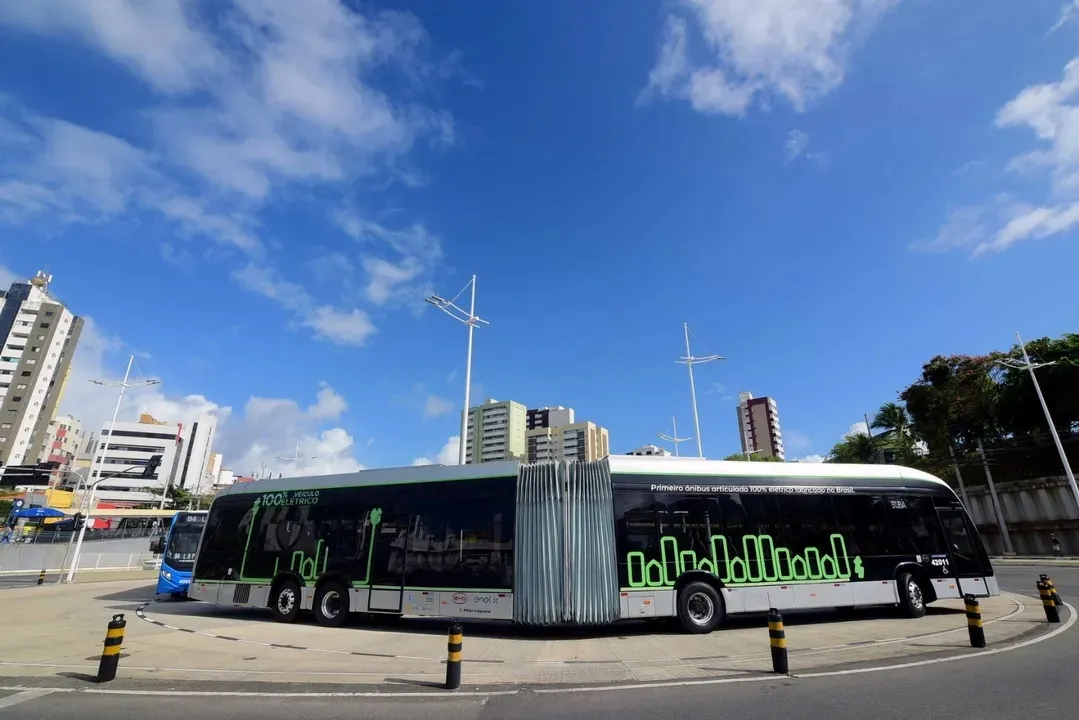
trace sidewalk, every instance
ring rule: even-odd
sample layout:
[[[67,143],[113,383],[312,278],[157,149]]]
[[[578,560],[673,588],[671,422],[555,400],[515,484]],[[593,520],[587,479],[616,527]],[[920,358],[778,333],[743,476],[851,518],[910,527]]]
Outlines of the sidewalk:
[[[286,625],[270,622],[268,613],[217,607],[195,602],[149,602],[153,586],[131,581],[88,585],[30,587],[5,591],[0,628],[7,650],[0,666],[0,677],[89,679],[95,674],[107,623],[114,613],[125,613],[127,625],[120,665],[120,678],[248,682],[427,685],[444,679],[447,621],[416,619],[358,621],[342,629],[322,628],[309,621]],[[592,684],[726,677],[770,671],[768,634],[763,617],[731,620],[723,630],[697,637],[659,624],[631,624],[541,632],[510,625],[466,624],[464,645],[465,683],[470,686]],[[787,631],[791,672],[969,652],[965,616],[958,600],[935,604],[922,620],[899,619],[888,609],[788,616]],[[1038,601],[1015,595],[984,599],[982,610],[989,647],[1046,631]]]
[[[990,558],[992,565],[1011,566],[1033,566],[1038,565],[1062,567],[1079,567],[1079,556],[1067,556],[1063,557],[1043,556],[1022,556],[1017,555],[1008,557],[995,556]]]

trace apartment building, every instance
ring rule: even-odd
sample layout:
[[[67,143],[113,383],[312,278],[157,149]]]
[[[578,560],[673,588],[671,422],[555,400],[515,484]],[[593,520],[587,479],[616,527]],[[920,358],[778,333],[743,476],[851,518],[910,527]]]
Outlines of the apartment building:
[[[774,457],[785,461],[785,455],[776,402],[770,397],[754,398],[750,392],[740,392],[739,396],[738,415],[739,431],[743,453],[756,452],[762,457]]]
[[[38,460],[67,378],[71,361],[83,327],[82,319],[74,315],[49,292],[49,285],[53,276],[41,272],[26,282],[14,282],[7,291],[0,290],[0,462],[3,466],[30,464]]]
[[[468,409],[466,447],[466,464],[501,460],[518,459],[523,460],[527,457],[525,436],[527,417],[527,408],[522,404],[512,401],[498,401],[492,398],[479,405]]]
[[[212,462],[212,449],[218,421],[215,415],[203,414],[182,430],[182,459],[179,463],[175,483],[179,488],[198,493],[201,486],[212,486],[213,482],[207,478]]]
[[[526,429],[530,430],[542,428],[559,427],[573,424],[575,420],[575,413],[573,409],[560,406],[529,409],[526,416]]]
[[[652,444],[646,444],[627,453],[627,455],[642,456],[662,456],[664,457],[673,455],[670,451]]]
[[[97,485],[96,497],[118,506],[132,506],[160,501],[162,492],[171,484],[177,470],[182,444],[183,431],[182,426],[159,421],[144,413],[137,422],[117,422],[111,434],[108,425],[102,429],[96,453],[95,477],[108,477]],[[143,469],[153,455],[161,455],[162,459],[157,471],[147,478],[142,477]]]
[[[528,462],[549,461],[589,461],[603,458],[609,454],[609,434],[607,430],[589,421],[576,422],[574,409],[560,406],[528,410],[526,436]]]
[[[75,459],[82,450],[85,439],[82,434],[80,422],[72,416],[57,416],[51,420],[46,430],[44,442],[41,447],[38,462],[58,462],[58,470],[62,472],[74,469]]]

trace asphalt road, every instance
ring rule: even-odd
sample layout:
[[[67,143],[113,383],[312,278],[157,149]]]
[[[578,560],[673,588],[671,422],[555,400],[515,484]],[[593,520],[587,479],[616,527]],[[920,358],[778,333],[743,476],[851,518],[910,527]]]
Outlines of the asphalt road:
[[[0,718],[110,720],[118,717],[152,717],[156,720],[220,719],[257,716],[264,720],[350,719],[469,720],[475,719],[548,720],[552,717],[624,720],[644,719],[693,720],[718,716],[845,720],[963,717],[990,720],[1075,717],[1074,708],[1079,707],[1079,684],[1073,680],[1079,664],[1079,627],[1040,643],[1012,651],[961,661],[880,672],[763,680],[729,684],[644,688],[580,693],[542,694],[526,691],[515,695],[479,698],[447,694],[432,698],[387,698],[355,697],[322,698],[197,695],[197,687],[183,687],[183,694],[165,697],[142,695],[96,695],[80,692],[58,692],[42,696],[0,692]],[[1033,594],[1033,584],[1041,570],[1033,567],[1000,567],[998,575],[1004,590]],[[1057,568],[1050,572],[1066,602],[1079,603],[1079,569]],[[309,692],[301,685],[283,689],[279,686],[273,692]]]

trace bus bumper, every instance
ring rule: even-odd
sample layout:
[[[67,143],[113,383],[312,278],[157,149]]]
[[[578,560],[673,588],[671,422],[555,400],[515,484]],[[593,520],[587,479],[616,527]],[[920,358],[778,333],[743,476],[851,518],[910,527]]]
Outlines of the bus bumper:
[[[184,573],[176,571],[163,567],[159,575],[156,590],[156,594],[186,595],[190,584],[191,576],[189,573]]]

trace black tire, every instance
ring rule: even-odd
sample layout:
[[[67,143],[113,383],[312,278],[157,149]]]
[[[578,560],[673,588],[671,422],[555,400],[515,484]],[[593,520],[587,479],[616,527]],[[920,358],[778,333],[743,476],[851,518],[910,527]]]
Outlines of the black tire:
[[[289,578],[278,583],[271,591],[269,605],[275,621],[285,623],[291,623],[295,621],[300,613],[301,593],[299,584],[293,579]]]
[[[725,612],[723,602],[718,592],[710,584],[703,582],[692,582],[685,586],[678,594],[677,602],[678,618],[685,630],[693,634],[707,634],[716,628],[722,621]]]
[[[314,595],[312,610],[318,624],[329,627],[339,627],[345,624],[349,615],[349,590],[343,583],[336,581],[328,581],[319,586]]]
[[[897,580],[897,589],[899,597],[899,610],[904,617],[915,619],[923,617],[926,613],[926,593],[917,579],[909,573],[899,573]]]

